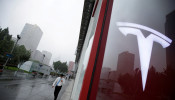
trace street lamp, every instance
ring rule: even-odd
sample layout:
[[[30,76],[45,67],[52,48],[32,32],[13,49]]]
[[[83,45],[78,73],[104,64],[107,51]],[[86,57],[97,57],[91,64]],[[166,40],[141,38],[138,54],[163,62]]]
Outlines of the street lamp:
[[[16,45],[19,40],[20,39],[21,39],[20,35],[17,35],[17,40],[10,53],[11,54],[12,54],[14,49]],[[4,70],[4,68],[8,62],[10,57],[8,57],[4,65],[3,64],[3,69],[1,70]]]
[[[44,62],[45,54],[43,54],[43,58],[42,63],[44,63],[43,60]]]

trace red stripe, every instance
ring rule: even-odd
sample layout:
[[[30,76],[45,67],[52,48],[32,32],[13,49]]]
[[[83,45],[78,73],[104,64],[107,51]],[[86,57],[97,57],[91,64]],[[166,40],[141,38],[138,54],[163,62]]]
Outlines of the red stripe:
[[[100,35],[103,22],[105,10],[106,6],[107,0],[103,0],[102,3],[102,4],[99,17],[96,30],[93,43],[90,55],[89,60],[86,71],[85,73],[83,82],[79,98],[79,100],[86,100],[87,98],[89,88],[92,74],[93,69],[95,61],[97,50],[99,42]]]
[[[90,95],[90,100],[96,100],[96,96],[97,94],[98,88],[100,77],[102,66],[104,55],[106,44],[108,32],[110,21],[112,8],[113,2],[113,0],[109,0],[109,4],[106,18],[105,23],[103,34],[100,46],[99,55],[97,61],[96,69],[95,70],[94,79],[93,81],[91,90]]]

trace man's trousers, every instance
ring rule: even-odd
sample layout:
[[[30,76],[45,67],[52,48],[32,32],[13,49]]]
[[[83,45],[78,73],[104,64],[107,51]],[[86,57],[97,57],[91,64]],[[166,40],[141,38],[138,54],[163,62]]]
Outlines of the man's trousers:
[[[55,86],[54,96],[54,100],[56,100],[59,93],[62,87],[63,86]]]

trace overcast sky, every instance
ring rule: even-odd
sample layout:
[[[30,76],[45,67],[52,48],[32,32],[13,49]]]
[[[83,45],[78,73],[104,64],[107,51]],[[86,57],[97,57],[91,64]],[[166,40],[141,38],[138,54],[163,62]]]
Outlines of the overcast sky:
[[[52,58],[51,62],[59,60],[64,61],[74,61],[75,59],[75,51],[77,46],[80,28],[81,21],[84,2],[84,0],[0,0],[0,27],[4,29],[4,28],[9,27],[9,31],[15,38],[17,34],[20,34],[25,24],[26,23],[33,24],[37,24],[41,29],[43,31],[43,35],[37,49],[41,51],[44,50],[48,51],[52,53]]]

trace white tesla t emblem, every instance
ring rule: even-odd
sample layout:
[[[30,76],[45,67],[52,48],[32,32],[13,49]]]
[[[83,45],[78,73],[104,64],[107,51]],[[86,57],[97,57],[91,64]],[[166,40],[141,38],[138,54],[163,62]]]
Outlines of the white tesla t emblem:
[[[140,60],[141,68],[142,82],[143,90],[144,92],[145,88],[147,77],[150,61],[151,54],[152,50],[153,42],[156,42],[161,44],[163,48],[165,48],[169,46],[171,43],[173,41],[161,33],[155,30],[145,26],[133,23],[123,22],[117,22],[116,24],[119,28],[119,29],[121,32],[122,33],[126,36],[128,34],[132,34],[137,36],[138,43],[139,49]],[[140,29],[145,30],[151,33],[149,36],[145,37],[144,36],[141,31],[142,30]]]

